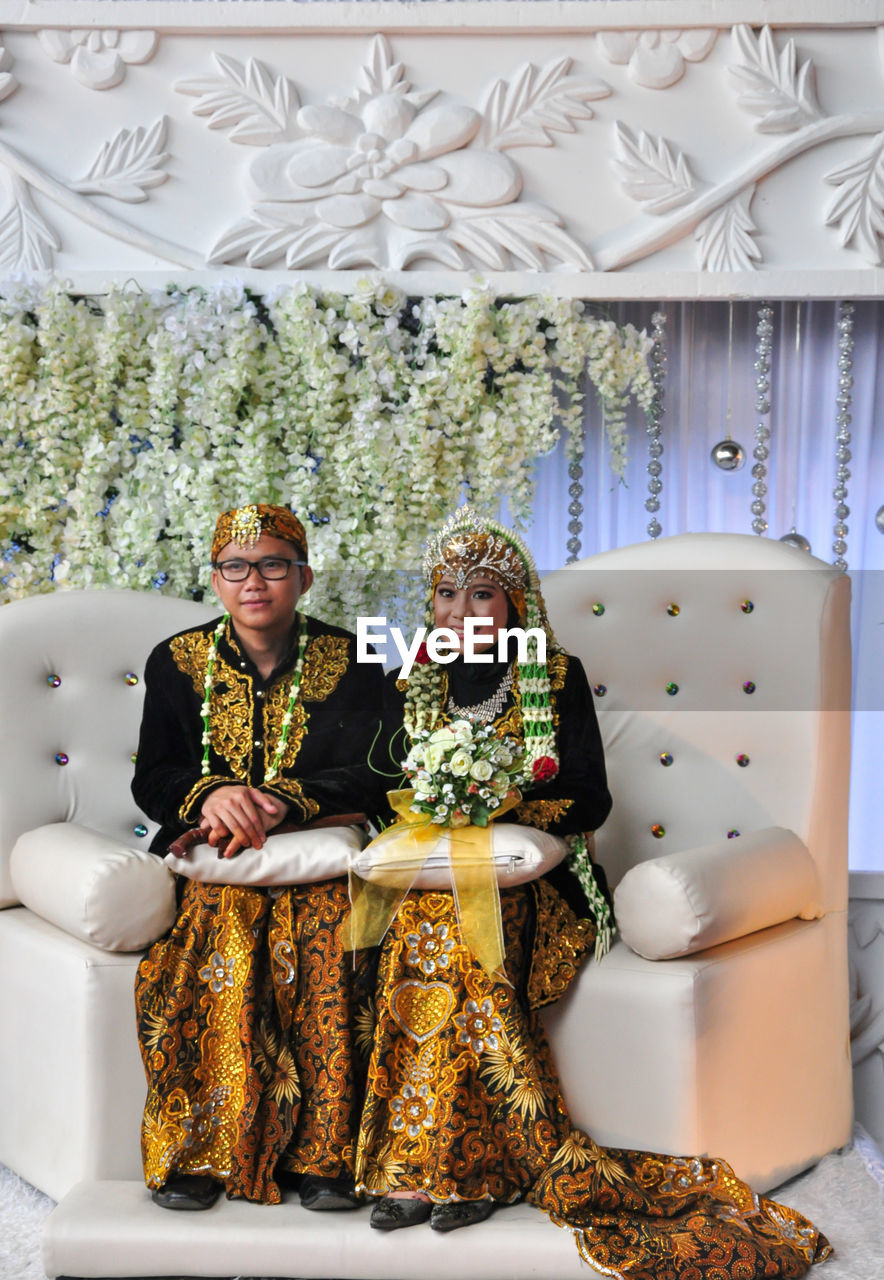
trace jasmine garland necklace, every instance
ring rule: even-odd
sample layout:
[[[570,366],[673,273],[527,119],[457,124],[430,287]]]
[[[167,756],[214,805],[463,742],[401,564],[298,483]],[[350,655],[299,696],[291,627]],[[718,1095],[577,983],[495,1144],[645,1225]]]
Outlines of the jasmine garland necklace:
[[[296,613],[295,620],[298,631],[298,656],[291,679],[288,704],[282,718],[280,738],[272,760],[265,773],[264,784],[269,784],[277,778],[288,740],[294,710],[299,694],[308,636],[303,615]],[[208,654],[201,711],[203,726],[202,738],[203,754],[201,769],[202,777],[210,773],[209,759],[210,751],[211,700],[214,668],[218,652],[218,643],[230,618],[230,614],[225,612],[214,631]]]

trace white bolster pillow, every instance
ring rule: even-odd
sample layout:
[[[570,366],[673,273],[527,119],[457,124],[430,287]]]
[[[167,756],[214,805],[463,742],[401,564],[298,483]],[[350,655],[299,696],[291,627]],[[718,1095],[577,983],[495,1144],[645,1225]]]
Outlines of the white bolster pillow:
[[[207,843],[193,845],[183,858],[170,853],[162,860],[170,871],[200,882],[245,886],[285,886],[313,882],[348,875],[351,858],[363,847],[366,837],[361,825],[316,828],[295,832],[270,833],[262,849],[247,848],[232,858],[219,858],[216,849]]]
[[[568,855],[568,846],[562,838],[537,828],[515,823],[494,822],[489,824],[492,840],[492,858],[499,887],[513,887],[537,879],[555,868]],[[354,858],[352,868],[361,879],[383,882],[391,869],[401,876],[413,864],[416,873],[410,887],[417,890],[452,890],[449,832],[440,827],[438,839],[421,864],[423,852],[390,861],[390,854],[384,845],[370,845]]]
[[[160,858],[146,850],[129,848],[115,839],[74,823],[54,823],[30,830],[19,837],[11,853],[10,875],[20,902],[36,914],[71,935],[108,951],[138,951],[153,942],[171,927],[176,915],[174,882]]]
[[[785,828],[773,827],[701,847],[677,852],[639,864],[628,871],[614,891],[614,911],[620,934],[630,948],[643,957],[655,960],[687,955],[797,917],[812,919],[820,915],[818,870],[807,848],[797,835]]]

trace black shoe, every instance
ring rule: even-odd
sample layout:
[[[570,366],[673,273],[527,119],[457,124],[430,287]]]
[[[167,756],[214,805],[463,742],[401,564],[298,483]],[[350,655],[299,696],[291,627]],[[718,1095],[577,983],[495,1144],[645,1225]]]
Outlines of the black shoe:
[[[417,1198],[412,1198],[384,1196],[376,1202],[372,1210],[370,1222],[371,1227],[379,1230],[388,1231],[414,1226],[427,1221],[434,1209],[431,1202]]]
[[[354,1188],[352,1180],[344,1177],[330,1178],[311,1175],[304,1175],[301,1180],[299,1193],[301,1206],[312,1211],[329,1211],[355,1209],[359,1206],[360,1200]]]
[[[456,1201],[435,1205],[430,1216],[430,1225],[432,1229],[442,1232],[448,1232],[483,1221],[491,1215],[496,1207],[494,1201],[487,1199],[472,1201]]]
[[[174,1174],[161,1187],[151,1191],[152,1201],[161,1207],[174,1210],[205,1210],[213,1207],[221,1192],[222,1188],[220,1183],[208,1175],[186,1174]]]

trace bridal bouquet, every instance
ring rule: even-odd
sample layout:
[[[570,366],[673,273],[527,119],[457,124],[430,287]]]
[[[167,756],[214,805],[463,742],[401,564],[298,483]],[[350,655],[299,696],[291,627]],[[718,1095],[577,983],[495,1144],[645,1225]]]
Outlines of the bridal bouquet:
[[[460,719],[431,732],[417,732],[410,751],[402,766],[414,792],[410,807],[411,812],[429,815],[432,823],[450,827],[472,825],[484,827],[507,798],[515,795],[523,776],[523,745],[511,738],[498,736],[491,726]]]

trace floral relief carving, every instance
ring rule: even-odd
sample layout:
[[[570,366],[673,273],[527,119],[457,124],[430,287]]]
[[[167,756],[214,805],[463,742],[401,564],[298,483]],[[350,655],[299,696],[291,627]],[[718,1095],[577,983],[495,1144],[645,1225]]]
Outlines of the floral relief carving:
[[[626,65],[631,79],[638,85],[655,89],[668,88],[681,80],[686,70],[685,63],[703,61],[714,46],[718,35],[717,29],[686,29],[602,31],[598,35],[598,43],[607,60],[616,65]]]
[[[125,78],[128,65],[146,63],[154,54],[158,41],[156,32],[131,30],[123,31],[105,28],[74,29],[49,29],[38,31],[37,38],[44,51],[56,62],[69,65],[76,78],[88,88],[96,90],[109,89],[121,83]]]
[[[0,102],[13,94],[18,87],[18,82],[12,73],[13,59],[4,45],[0,44]]]
[[[175,265],[197,269],[239,262],[255,268],[364,267],[396,269],[435,264],[458,271],[617,271],[692,238],[700,271],[746,271],[763,266],[763,243],[751,212],[758,185],[793,160],[830,142],[847,139],[835,166],[815,179],[820,193],[817,218],[846,257],[880,266],[884,241],[884,115],[879,96],[869,107],[832,110],[819,97],[814,60],[799,44],[804,37],[736,24],[714,58],[729,80],[747,138],[728,157],[690,151],[696,134],[691,116],[683,139],[667,102],[670,137],[654,133],[626,109],[616,123],[608,157],[621,189],[644,216],[607,227],[601,214],[598,239],[577,239],[554,195],[547,204],[534,198],[518,147],[553,148],[595,117],[595,101],[611,96],[611,86],[562,56],[521,64],[490,80],[480,100],[467,102],[433,85],[414,84],[383,34],[371,39],[354,87],[326,100],[304,101],[284,70],[218,50],[208,71],[169,86],[192,100],[192,113],[246,151],[240,179],[229,189],[246,197],[208,250],[189,249],[123,220],[112,205],[141,203],[168,177],[167,119],[120,129],[97,147],[92,165],[75,177],[51,172],[17,148],[15,128],[0,133],[0,265],[12,270],[50,268],[61,241],[47,200],[101,233]],[[716,45],[717,29],[601,31],[586,44],[645,89],[667,88],[685,75],[687,64],[705,59]],[[156,31],[74,28],[31,31],[34,46],[70,68],[80,83],[98,90],[120,84],[132,64],[148,61],[158,46]],[[0,36],[0,104],[18,91],[20,74]],[[884,65],[884,25],[867,34]],[[47,68],[56,90],[64,79]],[[648,102],[642,91],[627,106]],[[531,174],[554,172],[535,163]]]
[[[801,60],[792,37],[779,49],[768,26],[758,32],[739,24],[731,32],[738,61],[727,68],[738,83],[737,104],[755,119],[755,131],[776,136],[762,151],[753,153],[718,183],[695,191],[686,158],[663,139],[655,139],[640,130],[636,138],[620,123],[616,128],[614,164],[622,180],[623,189],[648,212],[662,215],[656,227],[644,227],[609,244],[595,258],[598,269],[613,270],[637,261],[691,233],[697,243],[702,271],[748,271],[763,259],[749,208],[758,182],[799,155],[833,139],[874,134],[873,140],[856,159],[824,176],[827,183],[838,188],[824,213],[825,225],[836,226],[842,247],[854,246],[871,264],[880,264],[884,222],[884,111],[879,109],[828,115],[817,98],[815,68],[812,59]]]
[[[291,268],[325,257],[331,268],[362,266],[402,268],[424,257],[460,270],[476,263],[503,270],[513,261],[541,270],[549,258],[580,269],[592,268],[587,252],[563,229],[560,217],[541,203],[520,201],[523,185],[521,170],[503,151],[519,146],[552,146],[551,131],[574,132],[573,120],[592,117],[587,102],[611,91],[599,81],[579,81],[569,76],[570,58],[539,69],[529,63],[510,84],[500,79],[490,90],[485,114],[465,104],[439,99],[439,91],[413,88],[382,35],[374,38],[358,87],[343,100],[301,106],[296,91],[261,65],[216,57],[220,75],[181,82],[175,88],[198,98],[195,113],[208,116],[210,127],[234,126],[231,140],[264,147],[249,165],[247,185],[252,215],[226,230],[209,254],[210,263],[230,262],[244,257],[250,266],[265,266],[282,257]]]

